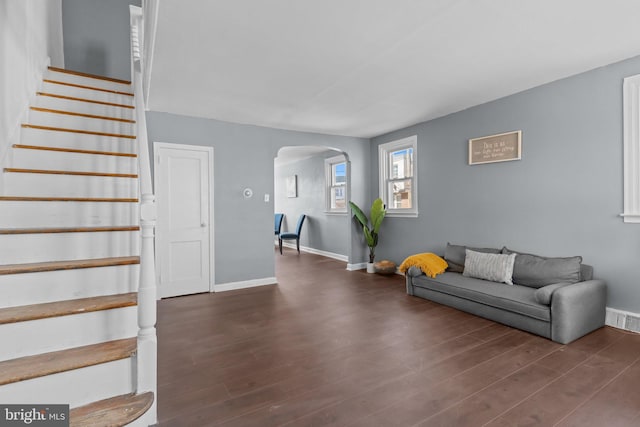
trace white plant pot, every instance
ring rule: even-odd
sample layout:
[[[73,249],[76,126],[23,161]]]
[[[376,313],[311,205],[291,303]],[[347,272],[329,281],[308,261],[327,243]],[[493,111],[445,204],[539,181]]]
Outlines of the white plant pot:
[[[367,273],[373,273],[377,272],[375,270],[374,263],[368,262],[367,265]]]

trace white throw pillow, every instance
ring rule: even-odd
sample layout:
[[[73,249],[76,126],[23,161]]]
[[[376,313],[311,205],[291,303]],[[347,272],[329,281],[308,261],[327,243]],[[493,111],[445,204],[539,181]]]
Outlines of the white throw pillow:
[[[463,274],[464,276],[476,278],[513,285],[512,278],[513,270],[516,254],[496,254],[477,252],[472,250],[466,249],[466,256]]]

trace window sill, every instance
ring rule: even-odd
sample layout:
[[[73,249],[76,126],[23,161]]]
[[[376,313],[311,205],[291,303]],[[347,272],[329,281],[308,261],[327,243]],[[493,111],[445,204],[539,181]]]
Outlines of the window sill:
[[[385,217],[389,217],[410,218],[416,218],[419,216],[418,212],[391,212],[387,211]]]
[[[348,212],[346,211],[325,211],[323,212],[327,215],[348,215]]]

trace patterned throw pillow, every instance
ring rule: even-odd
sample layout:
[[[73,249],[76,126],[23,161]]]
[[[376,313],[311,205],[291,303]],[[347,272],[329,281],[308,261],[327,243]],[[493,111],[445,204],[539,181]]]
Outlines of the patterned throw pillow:
[[[466,255],[463,275],[469,277],[477,278],[497,282],[502,282],[513,286],[512,278],[513,270],[516,254],[494,254],[477,252],[472,250],[466,249]]]

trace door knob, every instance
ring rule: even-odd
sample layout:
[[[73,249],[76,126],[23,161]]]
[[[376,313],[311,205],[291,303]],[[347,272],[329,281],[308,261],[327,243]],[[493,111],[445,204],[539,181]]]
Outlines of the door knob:
[[[201,223],[201,227],[206,227],[206,223],[202,222],[204,223]]]

